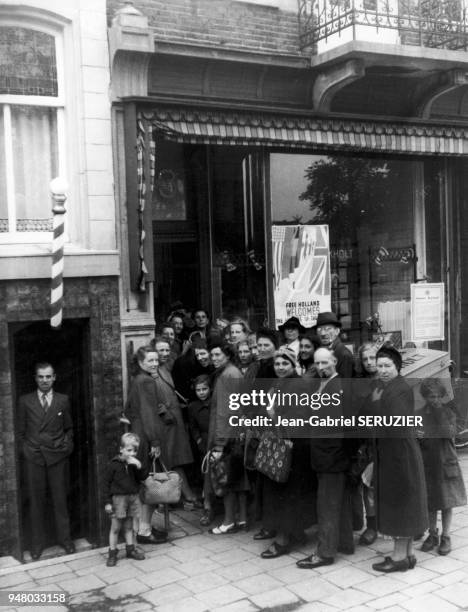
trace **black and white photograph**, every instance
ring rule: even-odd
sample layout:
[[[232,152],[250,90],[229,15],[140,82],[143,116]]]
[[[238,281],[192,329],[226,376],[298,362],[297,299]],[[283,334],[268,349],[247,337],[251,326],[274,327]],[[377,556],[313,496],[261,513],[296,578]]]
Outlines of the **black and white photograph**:
[[[468,607],[468,0],[0,0],[0,611],[103,612],[456,612]]]

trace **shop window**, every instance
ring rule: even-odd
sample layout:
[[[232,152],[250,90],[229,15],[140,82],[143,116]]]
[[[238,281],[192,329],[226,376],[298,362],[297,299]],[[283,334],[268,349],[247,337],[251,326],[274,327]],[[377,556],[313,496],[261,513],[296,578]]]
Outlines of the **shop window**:
[[[259,155],[245,149],[229,147],[215,147],[213,154],[213,202],[212,259],[213,263],[212,278],[214,301],[214,314],[229,319],[238,315],[249,321],[252,326],[258,327],[264,324],[268,317],[266,291],[265,251],[264,230],[264,203],[262,191],[262,174],[261,159]]]
[[[24,242],[49,240],[52,227],[49,181],[59,174],[64,162],[59,144],[63,137],[63,119],[64,105],[61,63],[61,37],[56,33],[50,33],[27,27],[12,24],[0,26],[0,241]]]
[[[417,199],[422,186],[424,162],[393,158],[361,157],[342,155],[307,155],[278,153],[271,155],[271,184],[272,224],[277,225],[310,224],[330,226],[331,307],[340,317],[349,343],[356,346],[382,332],[393,333],[394,342],[403,345],[410,340],[410,285],[418,279],[418,268],[440,268],[437,254],[438,242],[426,253],[424,221],[424,198]]]

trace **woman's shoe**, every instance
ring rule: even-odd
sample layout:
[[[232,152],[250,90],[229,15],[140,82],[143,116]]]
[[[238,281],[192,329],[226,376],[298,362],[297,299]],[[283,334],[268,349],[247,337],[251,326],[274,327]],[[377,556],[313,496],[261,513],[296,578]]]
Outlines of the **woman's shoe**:
[[[424,541],[421,547],[421,551],[428,552],[432,550],[438,546],[439,544],[439,538],[437,530],[433,531],[430,531],[428,536],[427,537]]]
[[[395,561],[390,557],[385,557],[384,561],[379,563],[373,564],[372,568],[377,571],[388,573],[399,571],[407,571],[410,567],[410,563],[408,558],[399,561]]]
[[[254,533],[253,539],[256,540],[260,540],[271,539],[275,537],[276,535],[276,531],[272,530],[268,530],[264,528],[261,528],[260,531],[255,534]]]
[[[279,557],[284,555],[288,553],[290,549],[290,545],[281,545],[274,541],[267,550],[261,553],[261,558],[267,559],[271,559]]]
[[[210,509],[205,509],[205,510],[199,521],[201,526],[207,526],[211,524],[214,519],[214,511]]]
[[[249,526],[247,522],[248,521],[241,521],[236,524],[237,531],[244,532],[248,532],[249,530]]]
[[[209,534],[210,533],[214,535],[220,535],[236,533],[237,529],[235,523],[233,523],[229,525],[224,525],[222,524],[209,530]]]
[[[415,565],[416,567],[417,560],[415,556],[414,555],[410,555],[407,557],[408,561],[409,569],[414,569]]]
[[[440,539],[440,544],[438,549],[438,553],[441,555],[445,556],[451,552],[451,540],[449,536],[446,536],[442,535]]]

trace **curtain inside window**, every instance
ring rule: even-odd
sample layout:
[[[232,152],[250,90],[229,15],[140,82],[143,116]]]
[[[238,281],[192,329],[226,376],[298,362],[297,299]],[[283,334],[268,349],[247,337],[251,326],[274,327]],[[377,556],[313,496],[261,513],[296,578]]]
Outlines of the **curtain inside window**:
[[[15,184],[15,199],[18,231],[40,231],[48,228],[38,221],[51,219],[51,200],[49,190],[49,181],[58,174],[58,155],[56,109],[24,106],[14,106],[11,113],[12,117],[13,153]]]

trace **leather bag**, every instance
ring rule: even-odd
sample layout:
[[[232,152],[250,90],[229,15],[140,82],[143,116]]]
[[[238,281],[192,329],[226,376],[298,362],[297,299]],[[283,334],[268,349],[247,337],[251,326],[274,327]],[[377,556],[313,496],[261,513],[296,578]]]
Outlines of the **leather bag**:
[[[175,504],[179,502],[181,497],[181,492],[182,480],[178,473],[174,471],[168,471],[163,462],[159,460],[162,470],[158,472],[156,469],[156,461],[154,458],[150,473],[143,483],[142,495],[141,496],[143,503],[150,505],[165,504]]]

